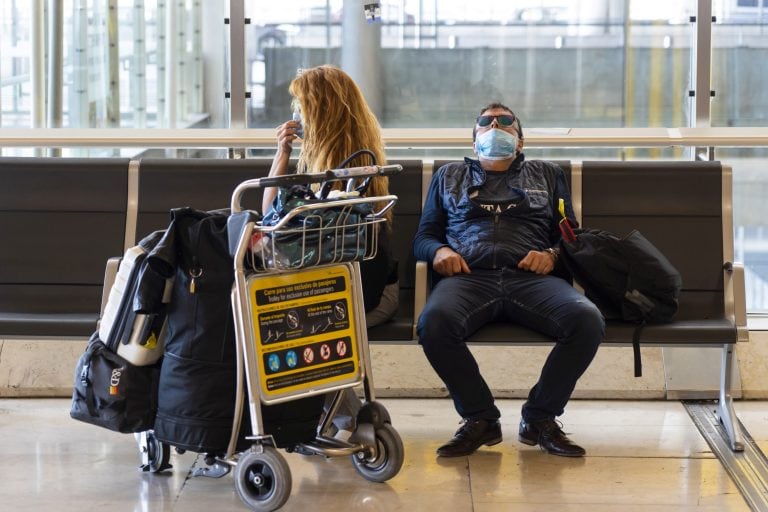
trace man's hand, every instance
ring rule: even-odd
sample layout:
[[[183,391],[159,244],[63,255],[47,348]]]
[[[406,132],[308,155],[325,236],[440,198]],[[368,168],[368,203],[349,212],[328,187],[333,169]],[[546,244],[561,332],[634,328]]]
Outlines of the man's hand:
[[[440,274],[447,277],[462,273],[469,273],[471,272],[466,262],[462,256],[449,247],[445,246],[437,250],[432,263],[433,265],[433,269]]]
[[[546,251],[529,251],[527,255],[518,263],[518,268],[528,271],[543,275],[548,274],[555,268],[555,257],[550,253]]]

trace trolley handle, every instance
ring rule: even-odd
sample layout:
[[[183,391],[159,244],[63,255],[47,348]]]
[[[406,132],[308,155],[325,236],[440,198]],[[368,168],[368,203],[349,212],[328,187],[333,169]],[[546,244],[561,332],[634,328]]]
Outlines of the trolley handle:
[[[279,186],[287,186],[295,184],[321,183],[328,181],[337,181],[363,177],[369,177],[378,175],[385,176],[395,175],[403,170],[402,166],[398,164],[381,166],[375,165],[359,167],[332,169],[317,173],[294,174],[253,179],[242,182],[235,188],[231,200],[231,212],[236,213],[242,211],[240,201],[245,190]]]

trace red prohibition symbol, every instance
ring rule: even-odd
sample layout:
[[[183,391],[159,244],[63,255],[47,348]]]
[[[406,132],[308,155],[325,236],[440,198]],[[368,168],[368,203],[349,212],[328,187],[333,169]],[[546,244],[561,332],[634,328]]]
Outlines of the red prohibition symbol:
[[[344,357],[347,351],[347,345],[345,341],[343,340],[339,340],[336,344],[336,350],[337,354],[341,357]]]
[[[312,348],[310,347],[306,347],[303,352],[303,358],[305,362],[305,363],[309,364],[313,362],[314,358],[314,352]]]

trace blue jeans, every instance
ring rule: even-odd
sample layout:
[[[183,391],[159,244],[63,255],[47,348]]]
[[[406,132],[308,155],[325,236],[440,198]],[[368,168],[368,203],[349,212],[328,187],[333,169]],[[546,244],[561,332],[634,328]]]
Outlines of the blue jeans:
[[[417,331],[427,359],[445,384],[454,402],[457,412],[465,419],[498,419],[500,414],[490,390],[480,373],[477,363],[466,344],[466,339],[483,326],[494,321],[508,321],[551,336],[556,342],[543,367],[538,381],[531,390],[522,410],[522,417],[527,421],[536,421],[561,415],[580,377],[592,361],[604,336],[605,322],[598,308],[563,279],[549,275],[540,275],[516,269],[475,270],[471,273],[441,279],[432,291],[418,322]]]

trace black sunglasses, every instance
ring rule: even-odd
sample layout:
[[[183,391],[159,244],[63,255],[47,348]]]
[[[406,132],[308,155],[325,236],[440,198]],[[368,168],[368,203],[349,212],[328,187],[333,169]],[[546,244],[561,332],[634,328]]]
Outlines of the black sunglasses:
[[[482,115],[478,117],[476,121],[478,126],[485,127],[490,125],[495,118],[500,126],[508,127],[513,125],[516,119],[514,115],[502,114],[504,115]]]

